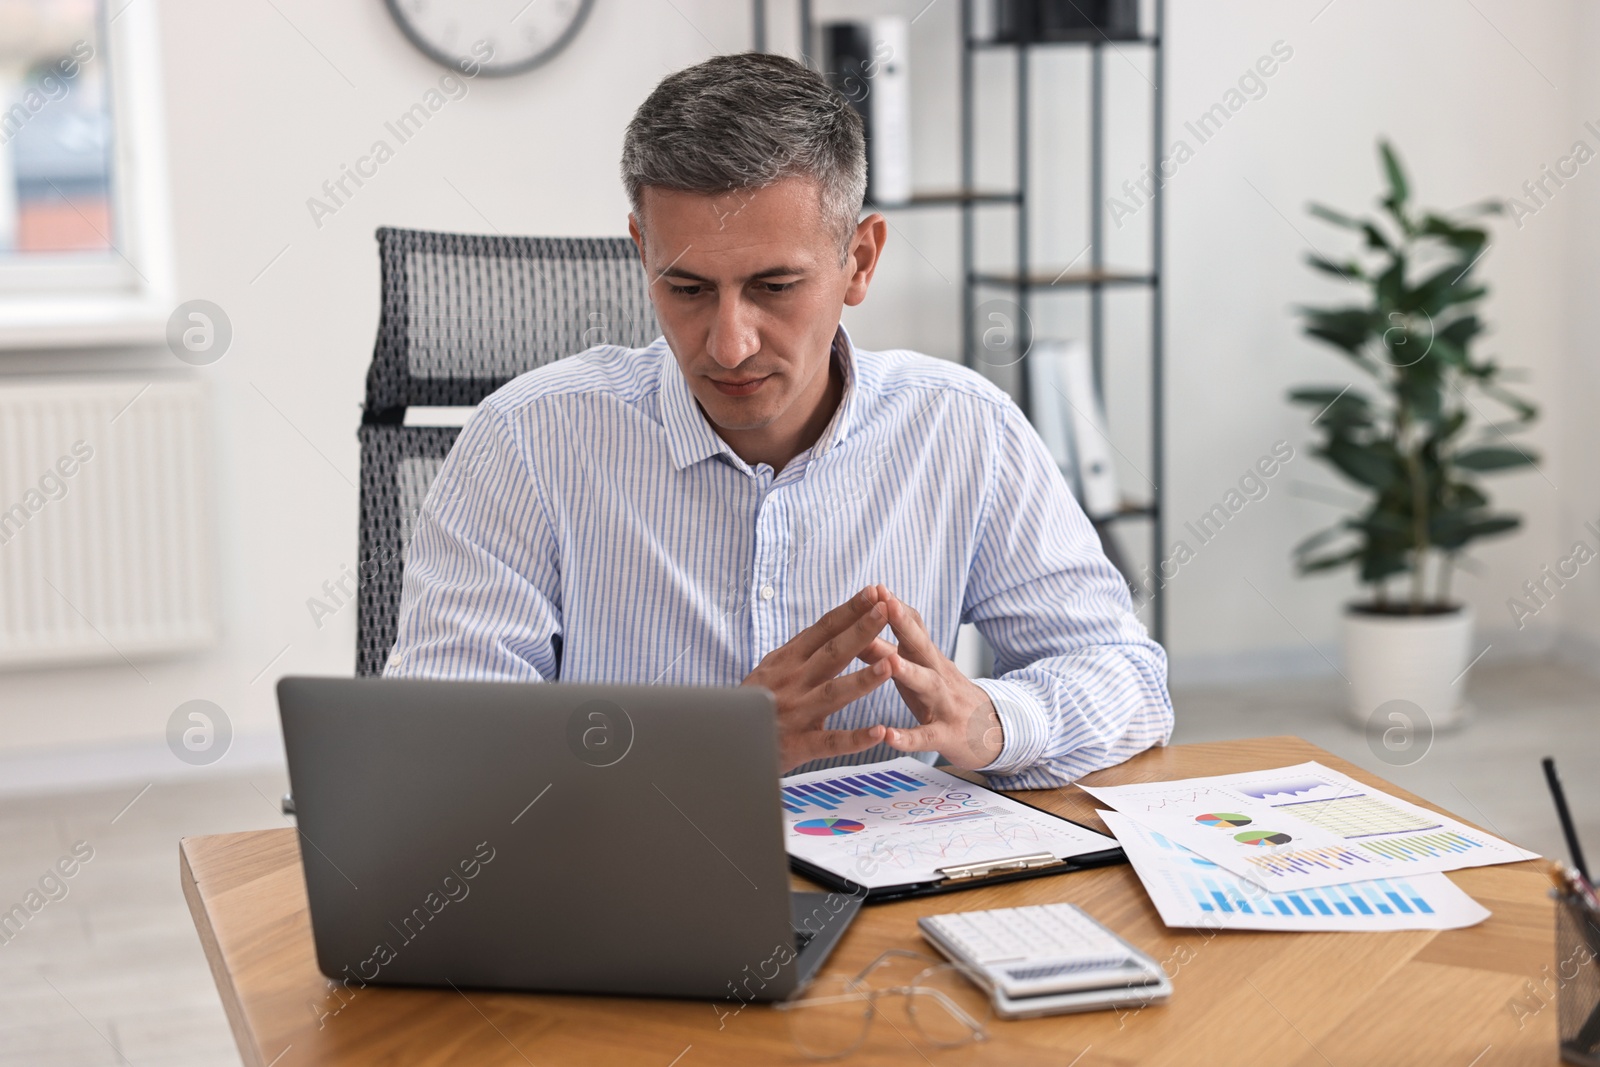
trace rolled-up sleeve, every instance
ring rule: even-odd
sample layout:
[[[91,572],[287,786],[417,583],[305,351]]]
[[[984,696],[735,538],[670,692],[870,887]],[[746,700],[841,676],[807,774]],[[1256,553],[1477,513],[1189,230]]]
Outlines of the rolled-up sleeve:
[[[998,789],[1053,788],[1169,740],[1174,717],[1166,682],[1167,657],[1134,614],[1126,582],[1104,555],[1093,527],[1073,497],[1044,444],[1013,403],[1000,406],[988,475],[988,496],[975,545],[962,612],[963,621],[975,624],[994,651],[994,678],[975,680],[995,704],[1003,732],[1003,748],[997,759],[982,771]]]
[[[420,510],[405,557],[404,583],[395,642],[384,675],[508,681],[556,680],[560,673],[561,614],[558,545],[547,501],[507,419],[489,402],[483,403],[465,427],[440,470]]]

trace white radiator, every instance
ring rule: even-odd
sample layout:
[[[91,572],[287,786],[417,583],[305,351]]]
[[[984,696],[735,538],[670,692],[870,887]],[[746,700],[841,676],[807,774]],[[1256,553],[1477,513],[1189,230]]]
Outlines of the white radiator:
[[[0,668],[56,663],[127,660],[203,647],[217,640],[206,392],[196,380],[150,378],[0,379]]]

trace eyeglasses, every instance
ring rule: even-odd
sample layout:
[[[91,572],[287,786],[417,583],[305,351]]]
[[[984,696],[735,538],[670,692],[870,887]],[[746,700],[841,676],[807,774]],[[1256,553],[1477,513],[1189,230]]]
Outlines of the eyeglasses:
[[[838,1059],[858,1050],[866,1040],[874,1019],[883,1014],[886,1023],[914,1046],[918,1039],[933,1048],[947,1049],[985,1040],[992,1011],[986,992],[967,979],[956,966],[912,951],[891,948],[880,955],[852,978],[838,975],[820,977],[806,989],[804,996],[777,1004],[777,1008],[788,1013],[792,1039],[798,1051],[814,1059]],[[910,1024],[910,1032],[885,1013],[881,999],[901,996]],[[895,984],[872,987],[869,982],[876,976],[878,982],[891,981]]]

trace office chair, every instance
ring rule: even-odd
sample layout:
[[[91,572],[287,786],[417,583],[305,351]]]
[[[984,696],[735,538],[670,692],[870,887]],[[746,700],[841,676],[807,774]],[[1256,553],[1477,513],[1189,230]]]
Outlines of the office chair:
[[[384,227],[377,231],[381,263],[382,307],[361,425],[360,549],[357,651],[357,675],[380,675],[395,640],[405,552],[419,508],[460,430],[457,426],[408,425],[407,410],[414,407],[470,407],[519,374],[602,343],[644,347],[659,335],[646,277],[629,238],[538,238],[452,234]]]

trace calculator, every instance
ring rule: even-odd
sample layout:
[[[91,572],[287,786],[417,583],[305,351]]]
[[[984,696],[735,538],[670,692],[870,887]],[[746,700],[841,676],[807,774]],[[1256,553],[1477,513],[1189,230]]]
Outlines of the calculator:
[[[1151,1004],[1171,996],[1171,981],[1158,963],[1071,904],[1061,903],[924,916],[917,921],[923,936],[973,981],[988,991],[997,1014],[1003,1019]]]

